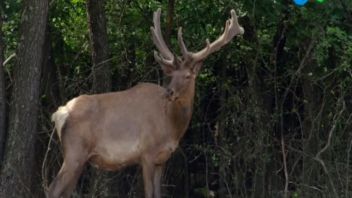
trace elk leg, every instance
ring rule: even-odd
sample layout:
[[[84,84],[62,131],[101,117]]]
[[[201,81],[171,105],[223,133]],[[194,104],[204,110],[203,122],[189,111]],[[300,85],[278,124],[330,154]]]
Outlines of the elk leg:
[[[65,159],[63,164],[58,174],[51,184],[50,184],[47,196],[49,198],[66,198],[70,197],[71,194],[74,189],[79,178],[82,172],[86,159],[83,158],[79,159],[75,159],[71,157],[72,158]]]
[[[153,198],[153,179],[155,168],[151,163],[145,162],[142,165],[143,172],[144,188],[145,194],[145,198]]]
[[[163,166],[161,165],[157,166],[156,165],[153,178],[154,194],[154,198],[161,198],[161,179],[163,170]]]

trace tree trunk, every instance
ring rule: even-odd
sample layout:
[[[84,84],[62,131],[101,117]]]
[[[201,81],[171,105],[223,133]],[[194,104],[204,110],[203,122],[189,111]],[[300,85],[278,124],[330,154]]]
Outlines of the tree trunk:
[[[92,61],[93,65],[92,70],[93,77],[92,92],[95,93],[102,93],[106,92],[111,91],[111,72],[110,65],[108,61],[109,55],[108,39],[107,32],[105,10],[105,0],[88,0],[87,3],[88,20],[90,33],[90,39],[92,51]],[[106,197],[109,193],[109,181],[107,173],[103,171],[98,171],[93,168],[89,169],[90,175],[89,187],[90,185],[89,194],[90,197],[95,197],[97,193]]]
[[[318,151],[319,140],[318,131],[314,129],[314,120],[317,119],[317,106],[322,103],[319,99],[323,96],[319,96],[314,88],[314,84],[307,78],[303,78],[302,80],[303,96],[305,101],[308,101],[304,105],[304,110],[303,115],[304,117],[302,129],[303,134],[302,135],[302,151],[307,155],[303,155],[302,166],[302,183],[307,186],[314,186],[319,179],[320,174],[318,164],[312,160],[311,156],[314,156]],[[314,197],[315,191],[304,190],[302,194],[306,197]],[[308,71],[310,67],[310,64],[308,64]]]
[[[48,24],[46,31],[44,46],[44,50],[42,67],[41,90],[41,91],[44,96],[42,101],[42,105],[45,106],[45,110],[51,113],[57,110],[57,108],[61,103],[62,105],[62,99],[60,96],[60,89],[58,75],[58,68],[53,57],[52,39],[51,34],[51,29],[49,25]]]
[[[1,168],[3,160],[4,154],[4,146],[6,134],[6,100],[5,87],[4,70],[3,66],[5,45],[3,39],[2,27],[3,17],[3,13],[2,5],[0,5],[0,168]]]
[[[271,145],[270,138],[270,131],[273,131],[273,126],[271,125],[272,103],[271,105],[272,97],[272,91],[266,81],[268,75],[261,70],[260,63],[260,51],[253,51],[253,54],[248,57],[245,57],[246,63],[244,67],[247,68],[248,82],[248,95],[251,97],[248,102],[249,108],[254,114],[255,118],[253,121],[254,126],[252,131],[248,131],[246,132],[255,134],[256,150],[256,154],[261,153],[260,157],[254,159],[254,173],[252,180],[252,189],[251,197],[263,197],[261,198],[270,197],[268,188],[269,188],[271,176],[271,172],[270,163],[262,157],[270,153],[271,152],[266,145]],[[250,42],[255,44],[254,49],[260,49],[257,32],[254,25],[254,21],[247,17],[245,17],[243,23],[246,30],[246,39]],[[255,58],[250,58],[251,56]]]
[[[57,158],[58,152],[52,141],[48,148],[48,144],[52,131],[53,123],[50,123],[48,115],[56,111],[57,108],[62,102],[60,98],[58,75],[57,67],[55,64],[53,57],[52,41],[51,34],[50,26],[48,23],[46,30],[43,55],[42,68],[42,72],[40,84],[41,102],[41,107],[38,113],[38,122],[41,123],[37,131],[41,131],[36,140],[35,147],[35,151],[41,154],[35,155],[35,163],[32,172],[37,175],[41,175],[43,177],[35,177],[33,183],[33,189],[32,193],[37,197],[44,197],[44,191],[42,191],[48,187],[49,180],[51,181],[50,173],[54,171],[56,175],[58,167],[54,165],[57,165],[48,163],[48,159]],[[42,167],[44,162],[44,158],[47,150],[51,152],[48,153],[44,171],[42,174]]]
[[[172,48],[171,43],[172,25],[173,27],[174,16],[175,0],[169,0],[168,2],[167,17],[167,21],[165,35],[165,41],[169,48]],[[163,83],[162,81],[163,86],[166,86],[168,84],[169,84],[170,79],[169,77],[165,75],[161,72],[161,74],[163,77]]]
[[[17,52],[17,58],[14,70],[14,82],[12,96],[12,102],[10,106],[10,121],[8,133],[8,139],[6,143],[6,149],[5,158],[1,174],[0,183],[0,197],[31,197],[33,176],[32,169],[34,163],[35,149],[35,142],[37,135],[37,120],[39,105],[41,66],[43,58],[43,49],[48,11],[48,0],[29,0],[23,1],[24,9],[22,14],[21,35]]]
[[[170,48],[171,48],[171,40],[172,30],[174,18],[175,2],[175,0],[169,0],[168,2],[167,19],[167,25],[166,29],[165,36],[166,41]]]
[[[106,92],[111,90],[111,70],[109,66],[108,60],[109,56],[108,41],[105,12],[104,8],[105,8],[105,0],[88,0],[87,3],[88,18],[90,33],[90,37],[92,49],[92,58],[93,66],[92,70],[93,74],[93,84],[92,91],[95,93],[99,93]]]
[[[223,106],[226,104],[226,86],[224,83],[227,81],[218,81],[218,83],[217,87],[219,90],[219,103],[218,110],[219,114],[217,117],[217,125],[215,130],[217,130],[216,135],[217,133],[218,137],[217,144],[220,145],[226,145],[227,130],[225,129],[226,117],[226,112],[227,108]],[[229,192],[227,192],[226,181],[226,175],[227,158],[224,154],[220,154],[219,157],[219,167],[218,171],[219,177],[219,182],[218,197],[230,197]],[[224,63],[220,60],[216,65],[219,66],[220,70],[219,79],[226,79],[226,68]],[[224,149],[228,149],[225,146]]]

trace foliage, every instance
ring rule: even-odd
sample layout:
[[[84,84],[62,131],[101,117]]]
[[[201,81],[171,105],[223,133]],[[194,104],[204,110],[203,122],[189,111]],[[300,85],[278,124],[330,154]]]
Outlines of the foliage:
[[[351,161],[350,157],[352,141],[351,131],[352,39],[352,4],[349,0],[331,1],[297,8],[291,1],[199,0],[180,1],[176,1],[173,28],[170,42],[173,50],[179,52],[177,41],[177,27],[183,27],[185,41],[189,49],[195,51],[204,47],[206,38],[214,41],[224,28],[224,22],[229,16],[230,9],[235,8],[239,15],[246,32],[243,38],[237,38],[228,46],[207,59],[198,78],[197,93],[192,123],[179,149],[169,163],[164,180],[165,197],[209,197],[213,192],[219,197],[346,197],[352,193],[351,180]],[[120,90],[128,88],[141,81],[147,81],[162,84],[163,79],[159,67],[153,60],[154,47],[150,38],[149,28],[152,20],[152,12],[158,8],[162,7],[162,26],[165,27],[168,2],[153,0],[106,0],[106,13],[108,21],[108,31],[113,77],[113,90]],[[58,74],[63,99],[62,103],[80,94],[89,92],[91,84],[91,50],[89,44],[88,27],[85,0],[56,0],[51,3],[49,23],[54,62],[59,69]],[[7,46],[6,57],[13,53],[18,43],[19,12],[21,0],[5,1],[5,23],[3,29]],[[120,192],[122,197],[131,197],[139,190],[132,187],[137,184],[135,175],[130,178],[129,192]],[[48,122],[43,124],[41,133],[49,133],[51,126]],[[51,112],[43,105],[44,117],[48,117]],[[82,185],[77,194],[85,194],[87,190]],[[50,164],[57,169],[59,162]],[[127,171],[131,176],[137,171]],[[181,196],[178,192],[185,192]]]

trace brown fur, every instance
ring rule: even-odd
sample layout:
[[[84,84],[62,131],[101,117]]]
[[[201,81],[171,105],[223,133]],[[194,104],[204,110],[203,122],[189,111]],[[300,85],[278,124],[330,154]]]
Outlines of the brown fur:
[[[155,84],[142,83],[126,91],[94,95],[82,95],[68,102],[65,107],[60,107],[58,111],[62,110],[63,108],[67,109],[68,114],[63,132],[57,127],[58,133],[61,137],[64,155],[64,164],[57,177],[50,186],[48,194],[49,197],[59,197],[71,193],[72,188],[64,184],[69,183],[74,185],[78,179],[79,175],[83,168],[85,163],[88,162],[97,167],[102,169],[114,171],[126,166],[134,164],[139,164],[143,167],[149,167],[153,169],[164,164],[170,157],[177,147],[180,139],[185,132],[191,118],[194,92],[194,82],[177,100],[172,101],[167,98],[165,89]],[[61,120],[60,116],[65,114],[54,113],[53,117],[54,121]],[[74,164],[74,171],[69,169],[68,164]],[[68,175],[65,177],[60,175]]]

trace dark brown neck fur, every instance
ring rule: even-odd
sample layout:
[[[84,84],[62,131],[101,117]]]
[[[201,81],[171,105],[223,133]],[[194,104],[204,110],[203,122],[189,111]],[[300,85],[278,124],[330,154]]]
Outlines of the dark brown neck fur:
[[[184,135],[187,129],[191,119],[193,110],[193,106],[195,91],[195,87],[194,83],[193,83],[184,94],[180,95],[180,96],[177,100],[173,101],[168,101],[168,106],[167,104],[168,111],[167,111],[171,119],[173,126],[176,130],[172,133],[174,133],[174,137],[179,141]]]

